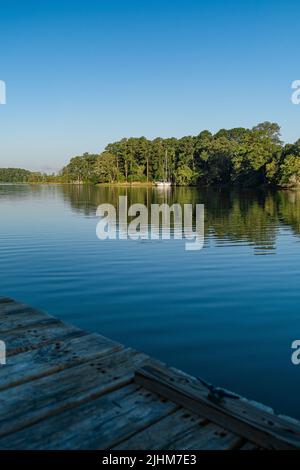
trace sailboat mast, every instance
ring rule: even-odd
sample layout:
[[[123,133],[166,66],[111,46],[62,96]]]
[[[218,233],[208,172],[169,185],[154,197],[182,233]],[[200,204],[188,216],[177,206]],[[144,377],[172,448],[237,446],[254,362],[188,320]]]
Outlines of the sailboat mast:
[[[168,181],[168,153],[166,148],[165,153],[165,170],[164,174],[165,172],[164,178],[165,176],[165,182]]]

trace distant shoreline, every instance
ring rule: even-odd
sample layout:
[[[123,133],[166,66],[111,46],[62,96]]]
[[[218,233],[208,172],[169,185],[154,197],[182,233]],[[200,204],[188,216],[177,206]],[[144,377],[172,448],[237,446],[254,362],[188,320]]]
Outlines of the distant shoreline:
[[[20,168],[0,168],[0,181],[16,182],[21,181],[31,183],[93,184],[97,186],[116,187],[152,187],[158,181],[169,181],[176,187],[231,187],[254,188],[264,187],[277,188],[300,188],[300,138],[294,144],[284,144],[280,139],[280,127],[277,123],[265,121],[250,129],[246,128],[221,129],[214,134],[205,130],[194,136],[185,136],[181,138],[156,138],[150,141],[144,137],[125,138],[107,145],[101,154],[84,153],[71,158],[68,164],[57,173],[49,174],[31,171]]]
[[[99,187],[124,188],[158,188],[154,182],[125,182],[103,183],[81,182],[40,181],[24,182],[23,181],[17,182],[10,182],[0,181],[0,185],[12,186],[17,185],[23,185],[36,186],[40,185],[47,186],[55,185],[64,186],[78,186],[82,187],[87,186],[91,186],[95,188]],[[300,185],[296,184],[293,186],[267,185],[251,186],[246,186],[230,184],[226,185],[185,185],[173,184],[170,188],[200,188],[220,190],[221,189],[244,190],[275,190],[298,191],[300,190]]]
[[[26,182],[22,181],[18,182],[0,181],[0,185],[51,185],[82,186],[105,187],[155,187],[155,183],[151,182],[146,183],[140,182],[125,182],[103,183],[99,183],[95,184],[91,182],[59,182],[51,181],[47,182],[47,181]]]
[[[94,186],[99,187],[113,187],[111,186],[118,187],[154,187],[155,185],[155,183],[151,182],[115,182],[113,183],[98,183]]]

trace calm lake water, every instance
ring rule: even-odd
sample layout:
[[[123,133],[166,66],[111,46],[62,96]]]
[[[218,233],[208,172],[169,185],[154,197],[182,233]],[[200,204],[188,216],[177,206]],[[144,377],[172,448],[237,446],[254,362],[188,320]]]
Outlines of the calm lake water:
[[[272,406],[278,411],[300,418],[300,367],[291,365],[291,343],[300,336],[300,193],[285,191],[272,193],[258,192],[200,191],[194,188],[181,188],[168,192],[142,188],[129,189],[82,187],[76,186],[0,185],[0,295],[13,297],[45,310],[61,319],[92,331],[96,331],[151,355],[194,375]],[[127,195],[130,203],[172,202],[205,204],[205,245],[202,251],[185,251],[185,240],[101,241],[96,238],[96,208],[101,203],[116,203],[119,195]]]

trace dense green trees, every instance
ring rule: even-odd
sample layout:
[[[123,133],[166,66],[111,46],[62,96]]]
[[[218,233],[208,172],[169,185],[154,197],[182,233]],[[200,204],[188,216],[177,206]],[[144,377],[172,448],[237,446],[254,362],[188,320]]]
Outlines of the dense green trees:
[[[19,182],[27,182],[29,179],[31,174],[30,171],[24,170],[25,169],[13,168],[2,168],[4,169],[0,169],[0,182],[12,182],[10,183]]]
[[[72,158],[57,177],[58,181],[73,183],[82,183],[87,182],[96,183],[133,182],[150,183],[167,177],[174,184],[180,186],[198,185],[207,186],[217,185],[222,186],[233,185],[245,187],[253,187],[265,185],[277,185],[290,187],[300,185],[300,139],[294,144],[283,145],[280,139],[280,128],[278,124],[264,121],[251,129],[242,128],[222,129],[215,134],[205,130],[195,136],[185,136],[180,139],[172,138],[157,138],[149,140],[144,137],[123,139],[117,142],[108,144],[104,151],[98,155],[86,153]],[[12,175],[9,170],[5,170],[0,181],[44,181],[50,178],[40,174],[17,173],[24,170],[18,170]]]
[[[75,182],[102,182],[106,183],[119,182],[150,182],[166,178],[166,160],[167,162],[167,177],[175,184],[180,186],[197,185],[236,185],[249,187],[265,185],[294,185],[300,182],[300,165],[297,160],[300,155],[300,141],[292,145],[283,147],[280,137],[280,128],[278,124],[264,121],[251,129],[237,128],[227,130],[223,128],[214,135],[206,130],[195,136],[186,136],[180,139],[173,138],[148,140],[144,137],[124,139],[108,145],[103,153],[99,155],[93,155],[85,154],[80,157],[76,157],[62,170],[62,176],[66,181]]]
[[[38,172],[32,172],[27,170],[16,168],[0,168],[0,182],[5,183],[25,183],[58,182],[62,179],[56,175],[49,175]]]

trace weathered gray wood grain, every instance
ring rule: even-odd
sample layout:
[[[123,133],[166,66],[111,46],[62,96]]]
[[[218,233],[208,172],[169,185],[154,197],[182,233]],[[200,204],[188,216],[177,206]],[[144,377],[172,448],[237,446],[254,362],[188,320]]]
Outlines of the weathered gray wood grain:
[[[201,428],[207,424],[207,420],[192,414],[183,409],[178,409],[167,417],[148,427],[142,431],[136,434],[129,439],[120,443],[114,450],[158,450],[170,448],[177,440],[188,432],[197,432],[200,426]]]
[[[117,442],[127,438],[167,415],[176,409],[176,405],[170,402],[162,400],[156,396],[133,385],[129,385],[83,405],[78,408],[67,411],[59,415],[50,417],[46,420],[0,440],[0,449],[108,449],[112,448]]]
[[[204,384],[182,372],[171,368],[99,335],[89,334],[19,302],[9,298],[0,297],[0,339],[5,340],[8,354],[7,365],[0,368],[0,449],[155,449],[186,450],[207,449],[300,448],[300,425],[295,421],[277,417],[264,407],[252,404],[243,398],[238,399],[226,398],[222,402],[212,401],[208,396],[208,389]]]
[[[54,342],[45,345],[33,350],[10,356],[5,367],[0,367],[0,391],[56,372],[79,364],[90,360],[94,357],[110,353],[114,351],[122,349],[121,345],[110,340],[100,335],[94,334],[86,334],[82,336],[67,338],[63,340],[58,339]]]
[[[146,363],[148,359],[145,355],[139,354],[132,350],[128,349],[115,352],[107,356],[101,357],[88,362],[36,380],[2,391],[0,397],[0,436],[16,431],[45,418],[94,399],[104,394],[128,384],[134,379],[134,369]]]
[[[48,319],[35,323],[28,327],[13,329],[1,334],[1,339],[6,342],[7,356],[20,353],[26,351],[35,349],[60,339],[60,340],[84,335],[85,333],[78,328],[64,324],[64,323],[57,320]]]
[[[197,429],[188,431],[184,433],[167,448],[167,450],[233,450],[238,448],[242,444],[242,439],[228,431],[227,431],[212,423],[211,423]]]
[[[265,448],[276,449],[291,449],[300,448],[300,427],[293,423],[286,421],[255,406],[244,400],[230,398],[226,398],[221,402],[213,401],[209,399],[209,391],[207,387],[198,380],[187,375],[175,369],[157,365],[146,367],[136,373],[135,379],[137,383],[154,392],[162,395],[188,409],[204,417],[238,435],[256,444]]]
[[[27,327],[38,322],[47,321],[58,321],[51,316],[37,310],[21,304],[8,304],[12,308],[7,311],[7,308],[3,309],[0,303],[0,334],[2,335],[7,331],[14,329],[22,328]]]
[[[221,450],[234,448],[241,444],[241,439],[215,425],[209,424],[207,420],[189,412],[183,409],[179,409],[165,418],[150,426],[133,436],[129,439],[120,443],[114,450],[187,450],[216,449]]]

